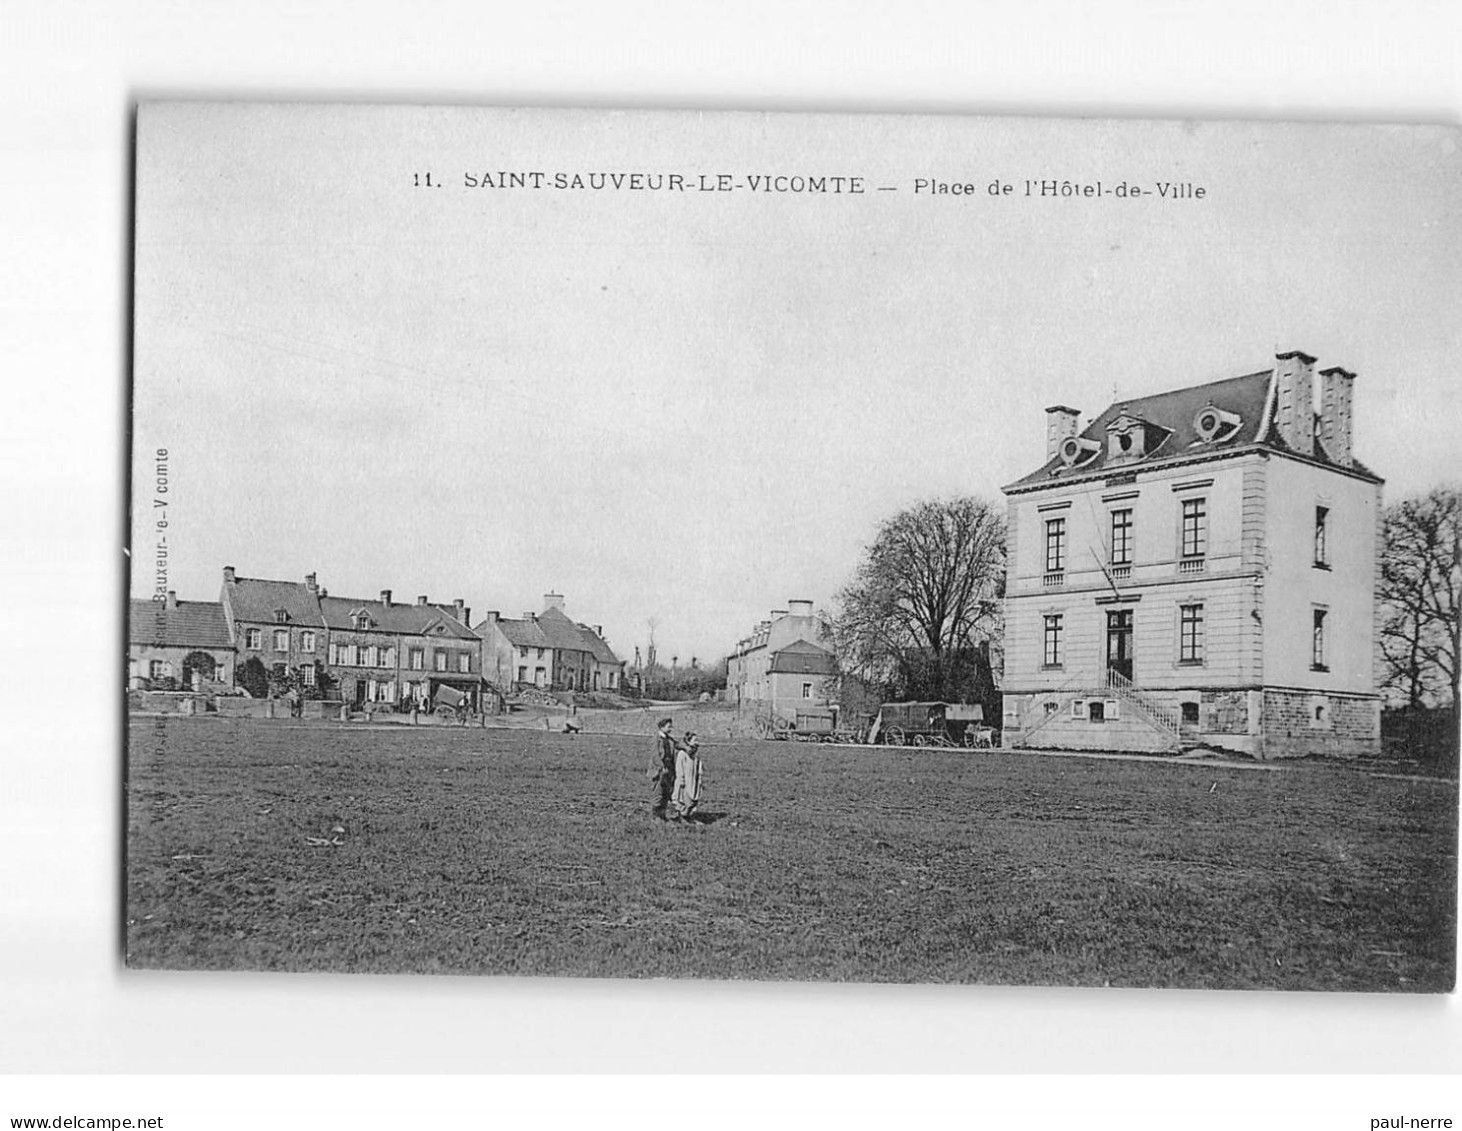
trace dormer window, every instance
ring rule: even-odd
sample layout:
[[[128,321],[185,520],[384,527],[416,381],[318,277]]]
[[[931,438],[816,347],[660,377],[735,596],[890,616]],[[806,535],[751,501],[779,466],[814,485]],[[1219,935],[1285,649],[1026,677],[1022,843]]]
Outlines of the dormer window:
[[[1142,458],[1148,453],[1149,441],[1157,430],[1145,422],[1123,411],[1107,427],[1107,465],[1116,465],[1132,462]]]
[[[276,623],[287,623],[289,619],[288,611],[281,609],[277,609],[274,614]]]
[[[1236,433],[1242,423],[1242,419],[1237,415],[1219,408],[1210,402],[1200,409],[1194,418],[1193,424],[1199,443],[1211,443],[1229,439]]]
[[[1093,460],[1101,452],[1101,445],[1097,441],[1075,436],[1067,436],[1059,445],[1058,454],[1063,464],[1068,467],[1079,467]]]

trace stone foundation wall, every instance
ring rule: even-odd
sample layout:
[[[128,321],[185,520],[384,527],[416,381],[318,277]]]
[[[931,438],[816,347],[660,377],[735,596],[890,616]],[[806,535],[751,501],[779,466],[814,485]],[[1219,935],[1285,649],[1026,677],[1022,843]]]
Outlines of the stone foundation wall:
[[[1312,756],[1352,758],[1378,755],[1380,751],[1380,703],[1379,698],[1265,689],[1262,704],[1260,757],[1267,759]]]

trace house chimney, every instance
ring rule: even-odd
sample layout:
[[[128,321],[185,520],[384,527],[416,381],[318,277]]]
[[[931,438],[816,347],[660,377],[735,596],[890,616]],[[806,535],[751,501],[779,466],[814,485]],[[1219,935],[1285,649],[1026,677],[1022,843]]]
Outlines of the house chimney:
[[[551,609],[563,610],[565,602],[564,595],[554,592],[549,592],[544,595],[544,611]]]
[[[537,614],[531,611],[524,611],[522,618],[523,620],[529,622],[536,622],[537,618]]]
[[[486,612],[486,623],[490,625],[496,625],[500,619],[500,612],[495,610]]]
[[[311,594],[317,594],[318,590],[317,577],[316,573],[312,572],[305,575],[304,581],[307,589]]]
[[[232,584],[236,582],[235,569],[231,566],[223,566],[223,580],[225,584]]]
[[[387,608],[391,607],[392,603],[392,591],[389,589],[383,589],[380,593],[380,603]]]
[[[789,608],[791,615],[801,617],[811,617],[813,614],[813,602],[809,600],[799,599],[793,599],[788,602]]]
[[[1079,410],[1061,405],[1047,407],[1047,460],[1056,458],[1062,441],[1070,436],[1075,436],[1078,430]]]
[[[595,635],[603,640],[603,629],[602,625],[592,625],[592,630]]]
[[[773,609],[770,613],[770,618],[773,620],[779,619],[788,615],[788,610],[784,609]]]
[[[177,607],[177,602],[176,591],[169,589],[166,593],[166,608],[174,611]]]
[[[453,601],[454,616],[457,620],[465,624],[469,613],[465,606],[464,599],[458,598]]]
[[[1348,467],[1352,465],[1353,416],[1352,411],[1355,374],[1340,367],[1332,367],[1321,371],[1321,407],[1320,439],[1327,457],[1334,463]]]
[[[1276,355],[1275,373],[1276,395],[1275,422],[1280,439],[1291,451],[1308,456],[1314,455],[1315,419],[1313,397],[1313,366],[1316,359],[1299,350]]]
[[[416,604],[419,606],[425,606],[429,604],[428,595],[419,595],[416,599]]]

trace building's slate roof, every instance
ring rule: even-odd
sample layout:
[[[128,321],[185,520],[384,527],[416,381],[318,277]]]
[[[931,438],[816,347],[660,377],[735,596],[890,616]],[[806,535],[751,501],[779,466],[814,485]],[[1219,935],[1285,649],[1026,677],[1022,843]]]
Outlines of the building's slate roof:
[[[318,600],[325,621],[333,631],[355,631],[352,615],[360,611],[367,612],[372,622],[371,631],[403,635],[442,635],[434,631],[438,624],[446,629],[445,635],[458,639],[477,639],[476,634],[455,619],[453,615],[437,605],[392,602],[389,606],[375,600],[328,595]]]
[[[804,639],[800,639],[774,652],[769,670],[773,673],[831,675],[836,673],[834,656],[830,651]]]
[[[496,623],[499,629],[512,646],[519,647],[547,648],[551,646],[547,638],[535,620],[500,618]],[[485,621],[479,628],[479,632],[484,632],[488,627]]]
[[[534,619],[499,619],[496,624],[513,647],[550,648],[560,651],[574,651],[590,653],[599,663],[614,664],[622,663],[605,642],[590,629],[575,623],[559,609],[551,608]],[[490,626],[485,621],[478,626],[478,632],[485,635]]]
[[[1270,369],[1111,404],[1077,435],[1101,443],[1101,449],[1092,459],[1068,468],[1058,456],[1050,459],[1037,470],[1006,486],[1005,491],[1048,485],[1076,478],[1133,470],[1165,460],[1208,455],[1255,445],[1278,451],[1290,451],[1273,424],[1275,409],[1272,393],[1275,373]],[[1106,434],[1109,424],[1125,413],[1167,433],[1141,458],[1107,470]],[[1195,432],[1194,421],[1200,410],[1209,404],[1240,417],[1239,428],[1222,432],[1214,439],[1206,442]],[[1353,457],[1343,469],[1379,481],[1379,477]],[[1313,458],[1318,462],[1341,468],[1327,453],[1318,437]]]
[[[322,628],[325,624],[316,595],[303,583],[238,577],[233,583],[224,583],[235,621],[276,623],[276,611],[283,609],[288,615],[288,623]]]
[[[219,602],[180,601],[171,609],[160,602],[134,599],[130,601],[129,640],[134,645],[205,648],[231,650],[233,646],[222,606]]]
[[[538,616],[537,625],[549,642],[549,646],[562,651],[592,651],[592,647],[585,639],[585,635],[572,620],[557,608],[550,608]]]

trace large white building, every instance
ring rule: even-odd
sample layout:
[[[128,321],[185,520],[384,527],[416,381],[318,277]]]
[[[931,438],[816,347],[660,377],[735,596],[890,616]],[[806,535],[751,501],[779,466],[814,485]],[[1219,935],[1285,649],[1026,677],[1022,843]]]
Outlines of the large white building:
[[[1009,558],[1005,634],[1004,723],[1006,744],[1056,748],[1162,750],[1206,744],[1267,758],[1321,754],[1353,756],[1378,751],[1379,739],[1375,615],[1383,482],[1352,455],[1353,374],[1335,366],[1315,373],[1315,358],[1290,351],[1259,372],[1113,404],[1082,429],[1075,408],[1049,408],[1046,463],[1008,487]]]

